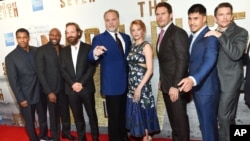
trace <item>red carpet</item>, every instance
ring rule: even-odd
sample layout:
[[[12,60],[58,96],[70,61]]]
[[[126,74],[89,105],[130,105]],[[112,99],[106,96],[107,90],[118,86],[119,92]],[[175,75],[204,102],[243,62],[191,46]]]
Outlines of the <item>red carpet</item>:
[[[28,141],[28,137],[26,133],[24,128],[22,127],[11,126],[7,126],[1,125],[0,128],[0,141]],[[101,134],[100,137],[100,141],[108,141],[108,135],[104,134]],[[164,139],[154,138],[153,141],[173,141],[170,139]],[[90,141],[91,141],[91,137],[90,134],[87,134],[87,140]],[[66,139],[61,139],[61,141],[69,141]],[[72,132],[72,134],[76,136],[76,132]],[[133,139],[133,141],[137,141],[137,140]],[[141,141],[139,139],[138,141]]]

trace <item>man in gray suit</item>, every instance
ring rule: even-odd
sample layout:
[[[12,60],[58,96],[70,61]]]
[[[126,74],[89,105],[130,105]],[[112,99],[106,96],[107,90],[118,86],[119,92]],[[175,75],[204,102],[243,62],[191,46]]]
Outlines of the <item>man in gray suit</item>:
[[[16,31],[16,39],[18,43],[17,47],[11,52],[7,55],[5,59],[7,75],[9,82],[11,88],[19,105],[20,105],[20,110],[25,122],[25,127],[29,137],[29,141],[50,140],[51,138],[47,136],[48,132],[47,119],[47,109],[45,96],[42,93],[39,81],[36,73],[35,62],[35,58],[34,58],[37,48],[35,47],[29,46],[29,42],[30,38],[28,30],[24,29],[25,28],[21,28]],[[40,129],[39,138],[36,133],[34,122],[35,122],[35,110],[38,114],[39,125]]]
[[[220,80],[221,89],[219,105],[218,113],[219,131],[219,141],[229,141],[230,135],[230,125],[236,124],[235,121],[236,113],[240,91],[240,88],[243,81],[243,64],[242,57],[247,45],[248,36],[248,32],[244,29],[236,25],[236,24],[233,20],[233,9],[230,3],[224,2],[226,3],[221,3],[215,8],[214,12],[215,20],[218,25],[217,30],[208,32],[205,36],[212,36],[212,35],[217,37],[220,44],[218,60],[217,64],[219,80]]]

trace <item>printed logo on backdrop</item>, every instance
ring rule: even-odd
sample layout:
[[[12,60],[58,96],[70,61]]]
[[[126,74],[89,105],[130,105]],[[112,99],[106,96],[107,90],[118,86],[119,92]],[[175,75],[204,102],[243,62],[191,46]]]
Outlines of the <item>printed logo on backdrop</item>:
[[[32,6],[33,12],[39,11],[43,10],[43,0],[32,0]]]
[[[15,45],[14,36],[13,32],[9,33],[6,33],[4,34],[5,44],[6,47],[10,46],[14,46]]]
[[[0,3],[0,20],[10,18],[14,18],[18,17],[18,9],[16,3],[17,2],[14,2],[8,3],[4,1],[5,2]]]
[[[42,45],[41,38],[42,35],[46,35],[47,36],[49,32],[50,28],[49,25],[33,25],[27,28],[30,33],[30,40],[29,44],[33,46],[37,46],[37,47]]]

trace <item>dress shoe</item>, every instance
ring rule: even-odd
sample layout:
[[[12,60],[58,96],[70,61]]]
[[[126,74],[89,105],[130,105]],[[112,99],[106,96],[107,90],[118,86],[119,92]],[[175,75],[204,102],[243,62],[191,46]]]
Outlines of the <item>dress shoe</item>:
[[[42,137],[41,136],[40,141],[53,141],[51,137],[45,136],[46,137]]]
[[[76,137],[75,137],[70,134],[65,134],[67,135],[63,134],[62,133],[62,137],[63,139],[67,138],[69,140],[76,140]]]

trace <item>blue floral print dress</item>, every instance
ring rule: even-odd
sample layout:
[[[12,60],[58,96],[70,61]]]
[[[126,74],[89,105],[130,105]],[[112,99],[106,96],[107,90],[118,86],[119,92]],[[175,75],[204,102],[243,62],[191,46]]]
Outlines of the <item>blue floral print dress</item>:
[[[126,128],[130,131],[130,135],[137,137],[141,137],[145,135],[145,129],[147,129],[149,134],[155,132],[160,131],[160,130],[155,104],[154,97],[152,93],[152,89],[150,80],[145,84],[141,91],[141,96],[139,101],[137,102],[133,102],[134,89],[135,90],[136,89],[140,82],[143,78],[147,70],[148,69],[144,67],[146,63],[146,61],[145,57],[143,53],[143,49],[146,44],[149,44],[149,42],[145,41],[138,45],[133,44],[130,51],[128,57],[127,55],[128,66],[129,64],[128,86],[127,100],[126,111]]]

